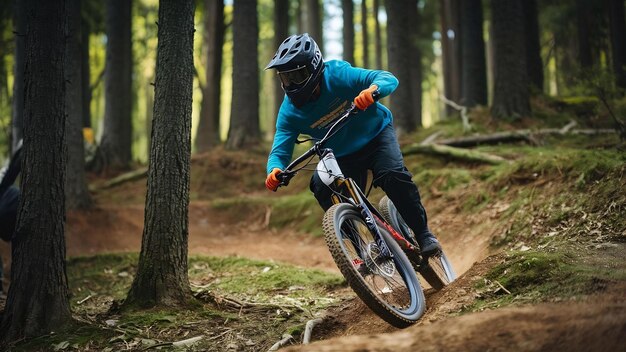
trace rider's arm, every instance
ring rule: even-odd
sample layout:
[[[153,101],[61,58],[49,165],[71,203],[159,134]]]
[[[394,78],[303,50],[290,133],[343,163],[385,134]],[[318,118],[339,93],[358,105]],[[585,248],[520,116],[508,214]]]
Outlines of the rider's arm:
[[[285,115],[280,112],[277,119],[276,130],[272,148],[268,158],[267,167],[267,174],[271,173],[274,168],[278,168],[284,170],[290,161],[293,153],[295,142],[299,134],[294,129],[290,127]]]
[[[380,70],[372,70],[354,67],[350,66],[348,62],[341,62],[338,66],[337,74],[340,82],[344,82],[349,86],[359,91],[366,89],[372,85],[377,85],[382,98],[391,94],[398,86],[398,80],[394,75],[389,72]]]

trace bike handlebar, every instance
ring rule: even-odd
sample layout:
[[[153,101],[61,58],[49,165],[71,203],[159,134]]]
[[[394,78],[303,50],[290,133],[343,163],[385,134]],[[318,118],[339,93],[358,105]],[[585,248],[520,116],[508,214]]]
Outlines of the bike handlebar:
[[[285,169],[284,171],[277,175],[278,179],[281,181],[279,186],[287,186],[291,178],[294,177],[297,171],[293,170],[300,164],[316,154],[320,155],[324,145],[327,141],[329,139],[344,126],[350,115],[356,114],[358,110],[353,102],[351,105],[337,120],[329,129],[323,138],[313,144],[314,145],[300,156],[292,161]],[[380,92],[377,90],[371,94],[375,102],[380,99]]]

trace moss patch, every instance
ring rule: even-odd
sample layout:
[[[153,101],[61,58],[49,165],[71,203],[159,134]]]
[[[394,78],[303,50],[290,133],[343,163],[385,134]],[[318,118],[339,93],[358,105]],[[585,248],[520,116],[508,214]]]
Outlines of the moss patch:
[[[124,349],[141,350],[157,344],[172,350],[171,343],[197,336],[204,336],[191,349],[200,351],[223,351],[225,346],[240,351],[266,350],[286,332],[298,335],[302,333],[305,323],[318,311],[343,299],[345,282],[339,275],[267,261],[258,261],[235,257],[220,257],[192,256],[189,260],[189,278],[197,301],[186,309],[169,309],[165,307],[143,310],[120,311],[116,308],[129,289],[136,271],[138,257],[137,253],[120,253],[68,259],[67,272],[72,296],[71,301],[74,314],[79,321],[50,335],[21,342],[12,349],[17,351],[60,350],[115,351]]]
[[[288,295],[292,298],[300,298],[307,297],[313,300],[317,298],[322,299],[326,290],[331,290],[344,284],[343,277],[318,270],[301,268],[272,262],[251,260],[239,257],[211,257],[197,256],[190,259],[190,281],[195,281],[207,289],[240,297],[253,297],[257,300],[267,301],[279,294]]]
[[[272,203],[272,215],[270,219],[270,226],[277,228],[289,226],[294,226],[302,231],[318,235],[322,235],[321,220],[323,216],[323,211],[312,194],[308,191],[279,198]]]
[[[621,245],[608,248],[597,248],[590,250],[583,250],[572,248],[549,251],[513,251],[507,254],[504,262],[494,267],[478,285],[479,298],[466,311],[473,311],[513,304],[518,304],[575,299],[605,290],[612,283],[626,281],[626,264],[617,258],[624,255],[625,246]]]

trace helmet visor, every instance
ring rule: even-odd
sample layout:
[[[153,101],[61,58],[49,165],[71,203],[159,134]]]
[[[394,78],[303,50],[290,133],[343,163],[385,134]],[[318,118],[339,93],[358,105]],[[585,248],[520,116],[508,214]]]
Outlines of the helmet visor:
[[[284,88],[288,88],[294,85],[301,85],[309,79],[311,75],[307,67],[303,66],[298,68],[286,71],[277,71],[278,75]]]

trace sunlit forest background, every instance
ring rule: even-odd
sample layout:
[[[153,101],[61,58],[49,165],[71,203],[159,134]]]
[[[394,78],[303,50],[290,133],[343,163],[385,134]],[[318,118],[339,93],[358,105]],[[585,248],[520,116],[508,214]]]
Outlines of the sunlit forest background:
[[[608,2],[590,1],[543,0],[536,3],[540,52],[544,78],[541,90],[546,95],[563,97],[589,95],[579,73],[584,67],[610,71],[612,62],[609,19],[606,15]],[[415,0],[417,22],[410,27],[416,27],[419,61],[412,64],[420,66],[422,74],[422,126],[429,126],[439,120],[445,119],[454,111],[446,107],[444,97],[462,105],[460,93],[461,38],[460,19],[469,17],[460,11],[462,1],[447,0],[437,1]],[[131,24],[132,64],[132,159],[143,164],[147,161],[156,61],[158,0],[137,0],[132,2]],[[81,4],[83,63],[88,63],[85,68],[88,109],[84,113],[85,127],[92,127],[96,145],[102,137],[105,111],[105,72],[107,38],[105,1],[85,0]],[[356,0],[351,7],[353,24],[353,65],[370,68],[389,69],[387,57],[387,13],[381,1]],[[306,3],[317,2],[290,0],[288,4],[288,34],[308,31],[321,45],[325,60],[346,58],[343,13],[347,2],[336,0],[318,1],[321,31],[310,28],[306,16],[312,12]],[[276,110],[274,100],[276,79],[272,70],[263,70],[276,49],[274,12],[276,1],[259,0],[257,4],[258,24],[258,58],[246,58],[258,64],[260,81],[258,113],[263,140],[271,140]],[[14,97],[16,40],[14,34],[19,32],[12,2],[5,0],[0,11],[0,129],[0,154],[6,157],[11,138],[11,120]],[[221,142],[226,141],[231,113],[233,65],[233,1],[226,0],[223,9],[223,41],[220,82],[221,88],[219,127]],[[213,1],[196,1],[194,49],[195,74],[193,97],[193,139],[201,138],[196,132],[199,121],[204,88],[212,84],[206,82],[207,59],[205,34],[212,31],[205,18]],[[484,41],[489,103],[493,94],[493,67],[492,22],[490,6],[482,6],[482,28]],[[323,38],[315,38],[319,32]]]
[[[368,310],[340,274],[356,268],[358,261],[331,247],[343,231],[333,210],[325,214],[309,191],[312,158],[289,186],[272,193],[262,186],[277,113],[285,95],[273,70],[264,70],[281,42],[290,35],[307,32],[319,45],[326,60],[344,60],[357,67],[389,71],[399,79],[398,89],[381,101],[391,110],[406,170],[410,171],[428,214],[428,222],[460,277],[447,285],[427,287],[425,326],[432,329],[431,341],[464,344],[466,340],[441,338],[440,332],[451,330],[447,319],[520,304],[555,304],[491,319],[491,325],[477,325],[472,318],[454,330],[478,344],[440,349],[503,350],[528,345],[529,336],[542,342],[536,350],[616,350],[623,345],[626,235],[626,27],[625,0],[0,0],[0,162],[8,165],[0,186],[0,211],[8,220],[0,223],[0,253],[5,275],[0,274],[0,349],[108,351],[166,348],[200,343],[198,350],[257,351],[306,339],[310,318],[326,315],[316,339],[392,332],[376,315],[390,308]],[[387,342],[422,347],[425,334],[417,330],[399,339],[390,337]],[[366,193],[372,204],[392,205],[373,180]],[[429,258],[412,265],[424,278]],[[595,336],[578,334],[581,321]],[[572,302],[578,298],[589,301],[579,309]],[[296,155],[310,147],[304,143],[295,147]],[[378,238],[365,247],[379,249]],[[373,217],[357,211],[370,224]]]

